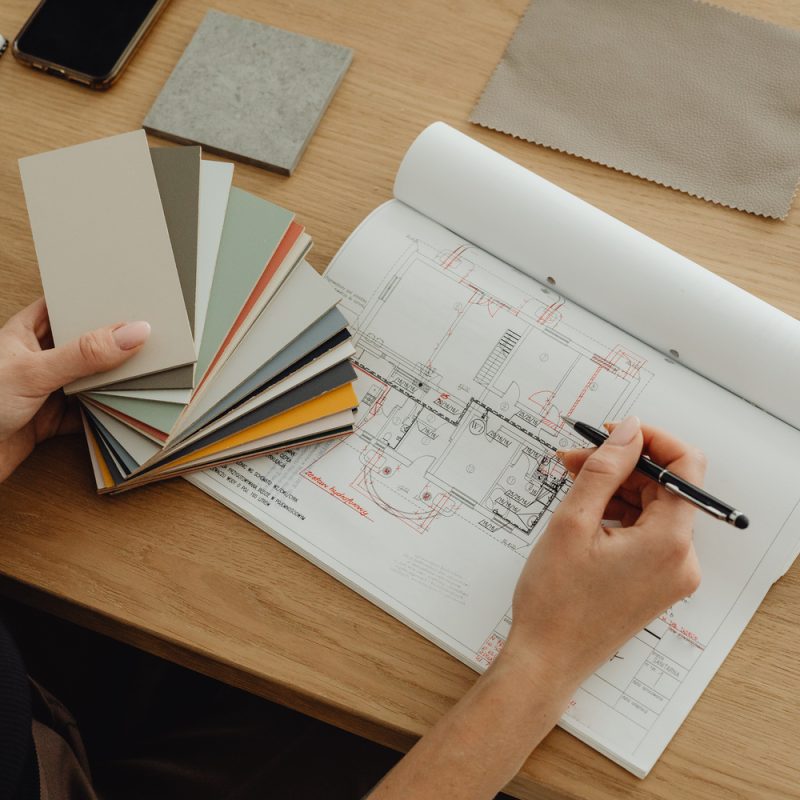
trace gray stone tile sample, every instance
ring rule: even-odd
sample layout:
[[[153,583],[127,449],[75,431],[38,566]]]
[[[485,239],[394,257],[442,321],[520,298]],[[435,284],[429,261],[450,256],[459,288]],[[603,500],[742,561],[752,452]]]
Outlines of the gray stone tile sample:
[[[350,49],[220,12],[209,11],[167,81],[144,121],[144,126],[149,132],[183,143],[199,144],[207,150],[291,175],[351,62],[353,53]]]

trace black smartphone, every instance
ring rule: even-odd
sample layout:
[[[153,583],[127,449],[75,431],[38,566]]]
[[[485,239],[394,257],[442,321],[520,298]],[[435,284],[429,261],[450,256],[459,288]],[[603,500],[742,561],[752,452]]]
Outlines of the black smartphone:
[[[18,34],[13,45],[14,56],[24,64],[57,76],[77,81],[94,89],[107,89],[117,79],[140,43],[169,0],[42,0]]]

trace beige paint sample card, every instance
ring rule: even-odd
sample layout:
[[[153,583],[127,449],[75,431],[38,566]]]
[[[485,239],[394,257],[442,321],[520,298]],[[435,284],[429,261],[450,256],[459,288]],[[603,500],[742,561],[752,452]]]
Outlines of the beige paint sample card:
[[[194,345],[145,133],[141,130],[20,159],[19,164],[55,345],[63,344],[84,332],[113,323],[148,320],[153,332],[142,350],[126,364],[108,372],[74,382],[64,389],[69,394],[191,363],[195,360]]]

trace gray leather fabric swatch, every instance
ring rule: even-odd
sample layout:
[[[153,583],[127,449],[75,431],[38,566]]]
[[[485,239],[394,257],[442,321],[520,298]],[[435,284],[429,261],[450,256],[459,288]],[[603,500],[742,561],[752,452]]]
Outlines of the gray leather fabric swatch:
[[[350,49],[212,10],[208,12],[146,117],[144,127],[151,132],[180,142],[201,144],[204,149],[251,163],[288,175],[292,173],[352,60]]]
[[[693,0],[533,0],[470,118],[478,124],[624,171],[707,200],[768,217],[785,218],[792,203],[800,171],[800,33]]]

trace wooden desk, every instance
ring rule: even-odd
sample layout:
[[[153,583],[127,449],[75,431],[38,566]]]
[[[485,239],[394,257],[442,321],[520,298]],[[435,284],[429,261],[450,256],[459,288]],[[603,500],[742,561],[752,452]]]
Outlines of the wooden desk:
[[[4,592],[162,656],[389,745],[405,750],[453,703],[476,677],[473,672],[180,479],[110,499],[96,497],[83,438],[73,437],[44,444],[0,490],[0,587]],[[324,268],[353,226],[389,195],[398,161],[416,134],[432,120],[444,120],[795,316],[800,316],[800,202],[785,222],[774,222],[722,208],[595,165],[469,125],[466,119],[526,7],[526,0],[392,1],[232,0],[216,7],[355,48],[355,61],[294,176],[288,179],[238,164],[234,183],[296,211],[315,239],[311,262]],[[559,729],[551,733],[507,790],[522,798],[797,798],[800,787],[798,764],[800,652],[796,621],[800,602],[800,569],[796,566],[777,585],[649,777],[643,783]],[[16,161],[17,157],[137,128],[206,10],[207,3],[174,0],[117,86],[107,93],[94,93],[23,68],[8,53],[0,63],[0,320],[6,318],[41,292]],[[766,0],[723,0],[723,5],[800,29],[800,6]],[[0,30],[11,38],[34,6],[34,0],[6,0],[0,8]]]

